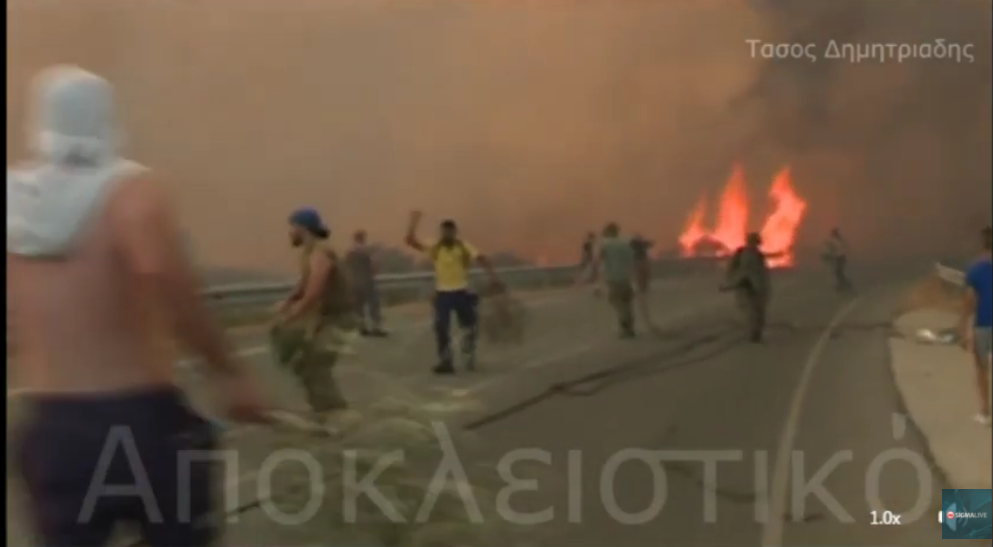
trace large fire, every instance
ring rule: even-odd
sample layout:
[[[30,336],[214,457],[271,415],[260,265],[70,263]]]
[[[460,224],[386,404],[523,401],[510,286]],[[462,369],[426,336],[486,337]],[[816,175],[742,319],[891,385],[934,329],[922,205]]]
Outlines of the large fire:
[[[748,229],[749,211],[744,170],[736,165],[721,195],[715,227],[711,230],[705,229],[706,201],[703,197],[699,200],[689,216],[688,223],[679,238],[679,242],[683,256],[697,256],[704,255],[727,256],[744,244]],[[797,193],[793,187],[790,170],[787,166],[777,174],[769,190],[769,195],[773,208],[765,220],[760,231],[763,243],[763,250],[769,257],[771,267],[788,267],[794,264],[794,247],[797,231],[806,211],[807,203]]]

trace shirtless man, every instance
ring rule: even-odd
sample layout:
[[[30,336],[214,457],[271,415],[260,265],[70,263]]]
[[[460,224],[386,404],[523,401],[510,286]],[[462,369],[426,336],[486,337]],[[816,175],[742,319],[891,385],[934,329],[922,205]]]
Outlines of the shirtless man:
[[[34,161],[7,171],[7,294],[14,317],[15,367],[27,411],[14,456],[21,470],[38,544],[49,546],[106,545],[117,522],[136,522],[145,544],[155,546],[208,546],[218,531],[204,524],[215,482],[208,464],[190,464],[189,450],[211,450],[217,442],[212,427],[190,409],[177,385],[170,351],[163,342],[172,334],[204,358],[220,411],[236,421],[263,421],[267,418],[260,392],[246,370],[232,358],[222,334],[201,303],[197,278],[186,260],[166,188],[148,169],[119,157],[113,90],[108,82],[76,67],[57,67],[41,75],[34,94],[37,125]],[[134,485],[134,496],[109,493],[105,485]],[[171,332],[162,333],[162,319],[170,321]]]
[[[355,319],[352,299],[338,255],[327,243],[330,232],[316,209],[307,207],[296,210],[289,217],[289,232],[290,244],[299,251],[300,278],[296,290],[279,306],[272,326],[274,338],[287,348],[282,361],[298,379],[306,395],[313,419],[308,426],[318,433],[332,432],[337,426],[331,422],[355,418],[355,414],[342,412],[349,408],[341,392],[333,372],[342,351],[342,333],[351,330]]]

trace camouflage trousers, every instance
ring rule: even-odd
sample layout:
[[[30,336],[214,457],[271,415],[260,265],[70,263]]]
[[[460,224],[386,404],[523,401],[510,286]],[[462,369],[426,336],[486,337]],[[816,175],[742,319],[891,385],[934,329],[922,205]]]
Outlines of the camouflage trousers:
[[[634,292],[633,288],[629,282],[621,283],[613,283],[608,283],[608,295],[609,301],[614,309],[617,317],[618,323],[622,331],[627,332],[633,331],[634,327]]]
[[[348,404],[344,397],[334,376],[333,370],[339,359],[344,336],[342,329],[330,323],[307,326],[308,325],[281,327],[270,334],[278,361],[289,370],[299,381],[312,411],[319,414],[347,408]]]
[[[748,289],[737,289],[735,292],[736,303],[745,321],[750,336],[754,339],[761,338],[763,334],[766,322],[766,311],[768,299],[766,295],[757,294],[755,291]]]

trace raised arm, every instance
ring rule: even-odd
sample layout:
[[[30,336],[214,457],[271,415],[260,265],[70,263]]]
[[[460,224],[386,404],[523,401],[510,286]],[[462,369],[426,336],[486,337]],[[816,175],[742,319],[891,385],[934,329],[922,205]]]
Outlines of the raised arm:
[[[421,212],[416,210],[411,212],[405,237],[405,244],[409,247],[420,252],[423,252],[427,249],[417,237],[417,229],[422,216]]]

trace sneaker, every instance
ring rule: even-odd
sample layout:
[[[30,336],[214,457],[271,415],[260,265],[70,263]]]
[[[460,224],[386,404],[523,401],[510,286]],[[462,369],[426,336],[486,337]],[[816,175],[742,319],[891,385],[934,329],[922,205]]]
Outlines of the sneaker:
[[[388,332],[380,328],[376,328],[369,331],[368,336],[382,338],[388,337],[389,336]]]
[[[987,414],[979,413],[972,418],[979,424],[987,427],[991,426],[991,416]]]

